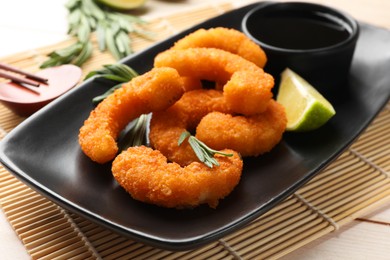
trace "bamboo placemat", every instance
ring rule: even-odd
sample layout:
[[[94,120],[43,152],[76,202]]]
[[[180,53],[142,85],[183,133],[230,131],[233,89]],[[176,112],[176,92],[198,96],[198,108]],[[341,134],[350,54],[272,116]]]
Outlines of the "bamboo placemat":
[[[355,219],[375,209],[390,200],[390,106],[388,103],[359,139],[332,164],[294,194],[274,208],[242,229],[215,242],[196,250],[181,252],[173,252],[155,248],[127,239],[75,214],[66,211],[26,186],[0,166],[0,205],[10,223],[33,259],[162,259],[210,259],[248,259],[279,258],[308,243],[333,231]],[[222,13],[233,8],[230,4],[219,4],[151,21],[149,28],[157,33],[156,40],[163,39],[192,25]],[[34,50],[4,58],[2,61],[30,71],[36,71],[48,52],[69,44],[72,39],[52,46]],[[19,117],[0,104],[0,140],[24,119]],[[109,54],[102,54],[95,52],[93,58],[83,66],[84,73],[110,63],[114,62]],[[141,38],[134,38],[134,50],[138,51],[154,43]]]

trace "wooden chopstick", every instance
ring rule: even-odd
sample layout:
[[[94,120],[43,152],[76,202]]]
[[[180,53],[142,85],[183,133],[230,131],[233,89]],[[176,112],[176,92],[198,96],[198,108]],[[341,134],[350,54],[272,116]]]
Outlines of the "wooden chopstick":
[[[0,77],[12,80],[14,82],[19,83],[23,83],[37,87],[39,87],[40,84],[35,81],[33,81],[27,78],[19,77],[9,74],[5,73],[0,71]]]
[[[15,73],[23,75],[30,79],[43,83],[47,83],[48,79],[35,75],[30,73],[11,66],[3,63],[0,63],[0,69],[7,71],[15,72]],[[14,76],[4,73],[2,73],[2,77],[16,81],[18,80],[18,77],[14,77]],[[30,84],[34,81],[28,81],[27,79],[27,82],[21,82],[23,83]],[[9,76],[12,76],[13,78],[14,79],[9,78]],[[35,85],[38,83],[35,83],[31,85]]]

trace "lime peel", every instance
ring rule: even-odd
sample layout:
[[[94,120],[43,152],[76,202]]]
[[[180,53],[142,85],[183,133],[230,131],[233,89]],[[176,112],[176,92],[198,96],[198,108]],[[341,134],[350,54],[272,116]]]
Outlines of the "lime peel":
[[[147,0],[96,0],[99,2],[109,7],[119,10],[129,10],[137,8],[143,5],[146,1]]]
[[[330,102],[323,97],[313,86],[300,76],[288,68],[281,73],[281,80],[277,97],[277,101],[285,107],[288,122],[286,129],[288,131],[308,131],[316,129],[322,126],[334,116],[336,112]]]

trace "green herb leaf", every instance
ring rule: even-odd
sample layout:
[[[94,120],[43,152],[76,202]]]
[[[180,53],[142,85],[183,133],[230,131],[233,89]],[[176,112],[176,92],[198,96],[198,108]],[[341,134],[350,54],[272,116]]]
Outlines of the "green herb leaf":
[[[123,150],[127,149],[128,147],[137,146],[143,145],[146,141],[146,134],[151,116],[151,114],[146,114],[142,115],[131,123],[130,128],[123,137],[120,142],[120,149]]]
[[[124,82],[129,81],[126,79],[128,79],[127,77],[123,77],[112,74],[101,74],[100,77],[111,80],[119,82]]]
[[[92,103],[95,105],[99,104],[102,101],[110,95],[117,89],[118,89],[122,86],[122,82],[121,84],[118,84],[111,88],[101,95],[97,96],[92,99]]]
[[[83,47],[80,53],[72,62],[74,65],[81,66],[85,61],[89,59],[89,58],[92,54],[93,48],[92,44],[89,42],[85,42],[83,45]]]
[[[121,83],[114,86],[101,95],[97,96],[92,99],[93,104],[96,105],[106,98],[107,96],[111,95],[114,91],[122,86],[122,84],[129,81],[139,74],[127,65],[118,63],[119,64],[114,64],[104,65],[102,69],[98,70],[92,71],[88,73],[84,80],[92,77],[103,78]]]
[[[106,38],[105,31],[105,23],[103,22],[99,22],[97,25],[96,31],[98,43],[99,49],[102,52],[106,50],[106,45],[105,36]]]
[[[52,52],[49,55],[50,58],[43,63],[40,67],[41,68],[45,68],[49,67],[56,66],[63,64],[71,63],[73,59],[74,59],[79,56],[83,49],[83,44],[79,42],[76,43],[71,45],[63,49]]]
[[[192,135],[187,131],[184,131],[184,133],[183,131],[179,137],[178,142],[179,147],[182,143],[183,143],[185,139],[186,139],[190,136]]]
[[[90,36],[91,30],[90,26],[88,22],[87,17],[83,16],[82,16],[80,20],[80,24],[77,33],[77,35],[79,42],[84,43],[88,41]]]
[[[199,160],[207,166],[211,168],[214,166],[219,166],[219,165],[218,161],[214,158],[214,155],[217,154],[230,157],[234,155],[222,152],[212,149],[209,147],[204,143],[199,140],[194,136],[191,135],[188,131],[184,131],[180,136],[178,142],[179,147],[184,141],[184,140],[188,138],[188,142],[195,153]]]
[[[98,77],[102,77],[107,78],[107,76],[112,77],[111,79],[118,82],[126,82],[139,75],[138,74],[138,73],[131,68],[125,64],[117,63],[118,64],[113,64],[103,65],[103,68],[98,70],[92,71],[91,72],[87,74],[86,78],[84,80],[96,75]]]
[[[104,51],[107,49],[111,52],[114,58],[118,60],[127,56],[132,53],[130,34],[143,30],[137,28],[146,22],[135,16],[116,12],[107,8],[103,9],[92,0],[69,0],[65,5],[69,12],[68,17],[68,34],[77,38],[76,45],[82,49],[75,48],[74,44],[71,45],[71,51],[67,48],[57,51],[52,55],[48,54],[49,58],[40,66],[43,68],[70,63],[80,66],[91,57],[93,48],[91,42],[91,34],[96,31],[100,51]]]
[[[130,67],[124,64],[113,64],[111,65],[105,65],[104,67],[113,74],[118,75],[124,78],[126,78],[126,81],[128,81],[132,79],[134,77],[138,76],[138,73]]]

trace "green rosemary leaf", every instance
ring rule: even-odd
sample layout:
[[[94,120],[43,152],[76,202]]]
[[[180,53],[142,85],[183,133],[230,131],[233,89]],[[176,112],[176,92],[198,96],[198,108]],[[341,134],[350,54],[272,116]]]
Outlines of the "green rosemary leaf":
[[[128,81],[126,77],[123,77],[111,74],[101,74],[100,76],[106,79],[107,79],[119,82],[124,82]]]
[[[129,128],[120,142],[120,150],[125,150],[130,147],[143,145],[146,141],[146,134],[148,126],[151,116],[151,114],[144,114],[139,117],[132,122],[131,121],[130,128]]]
[[[81,11],[87,16],[89,16],[89,17],[93,15],[91,8],[91,0],[82,0],[82,4],[80,6]]]
[[[57,57],[66,59],[68,57],[74,55],[76,55],[81,52],[82,47],[83,47],[81,43],[77,42],[65,48],[51,52],[49,55],[51,57]]]
[[[138,74],[135,70],[130,67],[126,65],[120,66],[120,68],[124,70],[125,70],[127,74],[128,74],[130,78],[134,78],[134,77],[138,76]]]
[[[120,29],[128,33],[129,32],[132,30],[128,30],[133,28],[132,24],[130,23],[126,20],[121,18],[122,19],[117,19],[117,24],[119,25]]]
[[[87,42],[85,43],[84,43],[83,47],[80,53],[72,62],[75,65],[80,66],[91,56],[93,49],[92,43],[88,42]]]
[[[106,37],[105,32],[105,22],[100,22],[97,24],[96,31],[97,37],[99,50],[101,51],[105,51],[106,47],[106,43],[105,38]]]
[[[92,31],[96,31],[97,24],[97,20],[93,17],[88,17],[87,19],[89,26],[90,30]]]
[[[112,22],[108,24],[110,29],[113,36],[116,37],[116,36],[119,32],[121,29],[119,25],[114,21],[114,23]]]
[[[203,162],[203,163],[210,168],[213,168],[213,164],[211,162],[207,161]],[[216,165],[216,166],[220,166],[218,165],[220,164]]]
[[[205,152],[199,146],[194,138],[190,138],[192,137],[191,135],[188,139],[188,141],[193,150],[200,161],[204,163],[205,162],[206,162]]]
[[[129,80],[134,77],[133,74],[128,73],[128,71],[124,68],[127,68],[127,66],[123,64],[113,64],[109,65],[105,65],[104,68],[106,69],[108,73],[105,74],[111,74],[124,79],[120,82],[130,81]]]
[[[71,63],[73,59],[77,57],[81,52],[83,48],[82,44],[80,43],[75,43],[63,49],[54,51],[49,54],[49,59],[44,62],[40,67],[41,68],[45,68],[49,67],[56,66],[63,64]]]
[[[118,50],[115,42],[115,38],[113,32],[111,28],[106,28],[105,32],[106,38],[106,45],[108,49],[112,54],[114,57],[114,58],[118,60],[122,58],[122,57]]]
[[[111,71],[105,68],[103,68],[103,69],[91,71],[88,73],[84,79],[84,80],[88,80],[87,79],[92,77],[96,75],[97,77],[101,77],[101,75],[108,74],[112,73],[110,72]]]
[[[107,97],[112,94],[115,90],[120,88],[121,86],[122,88],[122,83],[121,83],[119,84],[118,84],[111,88],[101,95],[97,96],[92,99],[92,103],[95,105],[99,104],[102,101]]]
[[[69,32],[73,32],[75,28],[77,28],[79,23],[80,23],[82,13],[81,12],[79,9],[77,9],[72,12],[69,13],[68,18],[68,26]]]
[[[124,64],[119,64],[120,63],[116,64],[106,65],[104,67],[110,71],[111,73],[119,75],[128,79],[126,80],[128,81],[134,77],[138,76],[138,73],[130,67]]]
[[[184,141],[186,139],[191,135],[188,131],[183,131],[185,132],[182,132],[178,140],[178,145],[180,146]]]
[[[151,114],[147,114],[149,115],[141,115],[138,119],[133,131],[134,135],[132,146],[139,146],[143,144],[144,142],[145,135],[147,131],[147,126],[149,121],[151,117]]]
[[[218,162],[214,157],[215,154],[219,154],[225,156],[233,156],[233,154],[230,154],[214,150],[209,147],[194,136],[191,135],[188,131],[184,131],[180,136],[179,138],[178,145],[180,146],[183,142],[184,140],[188,138],[188,141],[191,147],[200,161],[206,165],[211,168],[214,166],[219,166]]]
[[[88,22],[87,18],[84,16],[82,16],[80,21],[80,25],[78,29],[77,34],[78,40],[82,43],[84,43],[88,41],[90,36],[91,30],[91,29]]]
[[[120,36],[122,35],[121,31],[119,31],[116,38],[115,39],[115,45],[117,46],[117,50],[121,55],[122,57],[124,52],[125,54],[126,50],[126,46],[127,42],[123,41],[123,38]]]
[[[50,67],[57,66],[62,64],[59,60],[53,59],[52,58],[45,61],[45,62],[40,65],[41,70],[42,69]]]
[[[200,146],[208,151],[208,153],[213,154],[218,154],[223,155],[229,157],[233,156],[233,154],[224,153],[213,149],[207,146],[206,144],[199,140],[197,140],[197,141],[199,145]]]
[[[103,77],[109,79],[119,82],[127,82],[138,75],[138,73],[128,66],[127,65],[118,63],[119,64],[113,64],[103,65],[103,68],[101,69],[89,72],[85,79],[85,80],[93,76]]]
[[[86,80],[93,77],[93,76],[98,75],[98,72],[96,71],[91,71],[85,76],[84,80]]]
[[[91,16],[92,16],[97,20],[104,20],[106,17],[104,12],[94,1],[90,0],[86,0],[85,3],[86,7],[90,10]]]
[[[95,76],[99,78],[103,78],[115,81],[120,83],[111,88],[107,91],[101,95],[94,97],[92,101],[95,105],[99,103],[108,96],[113,93],[116,89],[121,87],[122,83],[130,81],[134,77],[138,76],[138,73],[128,66],[127,65],[118,63],[119,64],[114,64],[104,65],[102,69],[90,72],[86,77],[85,80],[91,77]]]
[[[205,152],[205,154],[206,162],[210,163],[212,165],[218,166],[220,165],[218,161],[212,156],[209,153]]]
[[[118,51],[121,55],[121,57],[125,57],[132,53],[132,51],[130,47],[130,40],[127,34],[122,30],[123,31],[119,31],[115,40],[115,41]]]

